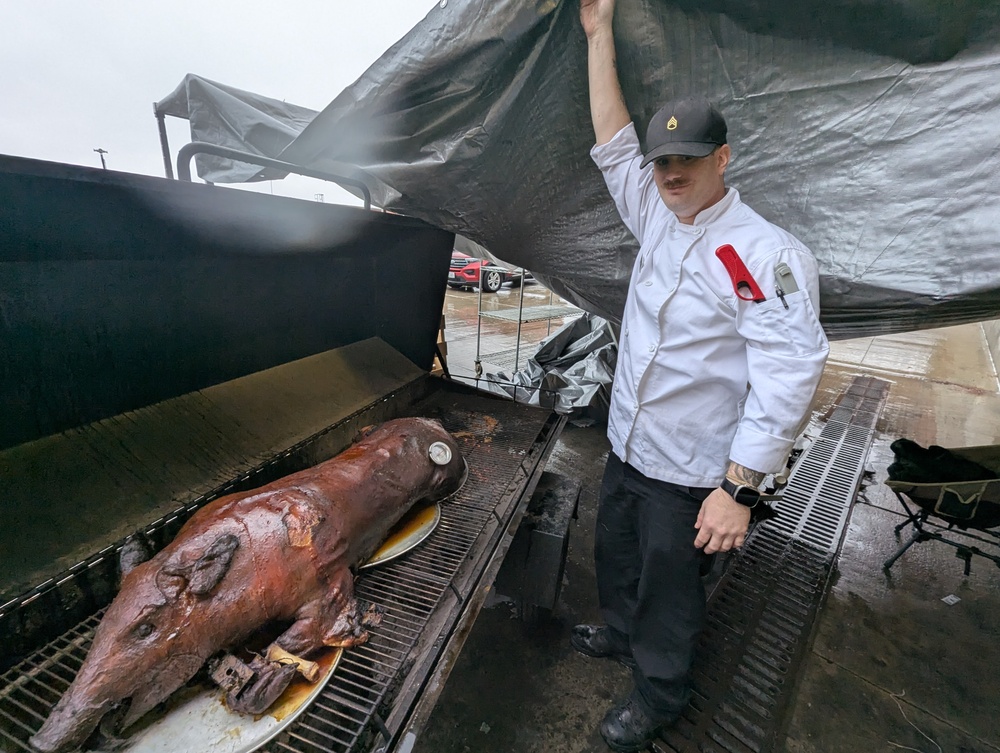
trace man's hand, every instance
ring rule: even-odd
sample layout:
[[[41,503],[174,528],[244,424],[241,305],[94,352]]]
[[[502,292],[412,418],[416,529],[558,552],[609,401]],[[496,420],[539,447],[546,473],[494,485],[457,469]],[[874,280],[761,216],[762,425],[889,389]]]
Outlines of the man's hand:
[[[601,30],[611,28],[615,4],[615,0],[580,0],[580,15],[583,28],[588,37]]]
[[[750,508],[736,502],[731,496],[721,489],[716,489],[703,501],[695,526],[698,531],[694,544],[698,548],[703,548],[706,554],[729,551],[733,548],[742,546],[750,521]]]

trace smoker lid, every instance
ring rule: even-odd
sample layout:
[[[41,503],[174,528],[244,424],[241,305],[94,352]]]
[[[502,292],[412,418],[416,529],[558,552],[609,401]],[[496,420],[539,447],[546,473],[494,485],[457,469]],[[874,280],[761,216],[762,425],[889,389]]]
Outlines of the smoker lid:
[[[0,452],[0,491],[7,512],[0,534],[4,558],[0,558],[0,605],[154,520],[176,513],[215,489],[224,480],[245,478],[256,466],[287,451],[374,402],[401,391],[426,374],[382,341],[374,338],[266,370],[130,412],[127,418],[110,418]],[[50,525],[49,516],[65,507],[66,498],[72,499],[75,525]]]
[[[0,369],[0,398],[5,420],[0,423],[0,449],[24,443],[372,337],[379,337],[423,370],[432,368],[454,235],[409,217],[211,186],[0,156],[0,342],[4,343],[4,368]]]

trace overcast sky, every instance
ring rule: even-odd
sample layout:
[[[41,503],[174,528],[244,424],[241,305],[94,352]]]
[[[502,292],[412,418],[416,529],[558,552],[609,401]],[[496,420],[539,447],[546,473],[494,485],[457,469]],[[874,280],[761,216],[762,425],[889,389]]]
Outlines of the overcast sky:
[[[320,111],[425,16],[437,0],[282,0],[275,2],[253,0],[0,0],[0,153],[95,167],[102,165],[96,148],[105,149],[108,169],[165,176],[152,104],[172,92],[187,73]],[[328,183],[291,175],[283,181],[255,185],[253,189],[313,200],[321,192],[327,202],[359,203],[354,197]],[[166,118],[172,155],[190,139],[187,121]]]

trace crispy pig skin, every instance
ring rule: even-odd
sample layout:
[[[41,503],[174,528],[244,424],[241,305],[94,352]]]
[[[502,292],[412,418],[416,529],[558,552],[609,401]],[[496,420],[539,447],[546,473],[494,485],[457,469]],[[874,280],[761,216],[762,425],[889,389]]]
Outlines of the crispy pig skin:
[[[81,746],[106,714],[126,702],[130,705],[121,726],[123,730],[186,683],[214,653],[236,647],[266,624],[291,624],[275,641],[288,652],[304,657],[321,646],[352,646],[367,640],[363,616],[353,593],[353,571],[374,553],[394,524],[417,502],[440,500],[457,490],[468,472],[457,444],[436,420],[418,418],[394,419],[368,431],[353,445],[332,459],[259,488],[222,497],[196,512],[167,547],[123,576],[121,589],[99,625],[91,649],[78,675],[30,743],[41,752],[56,753]]]

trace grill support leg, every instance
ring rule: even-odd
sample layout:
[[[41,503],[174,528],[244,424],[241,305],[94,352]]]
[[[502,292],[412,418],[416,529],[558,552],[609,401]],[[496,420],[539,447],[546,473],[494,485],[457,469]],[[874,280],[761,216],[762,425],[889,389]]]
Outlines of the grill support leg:
[[[386,726],[380,714],[374,713],[372,716],[372,723],[375,725],[383,739],[383,743],[375,748],[375,753],[384,753],[387,749],[392,739],[392,735]]]
[[[575,517],[582,486],[580,481],[558,474],[544,471],[495,580],[496,591],[516,600],[519,616],[529,623],[555,608],[561,588],[568,548],[570,522]]]

